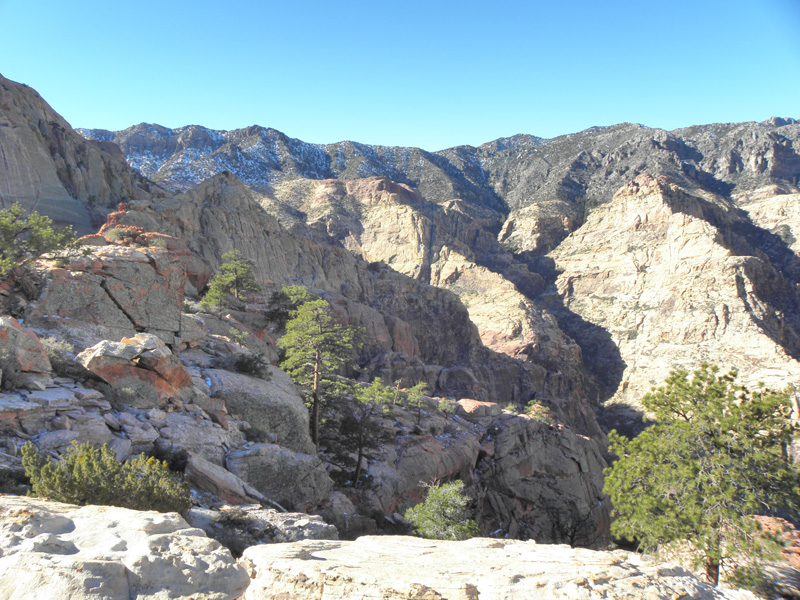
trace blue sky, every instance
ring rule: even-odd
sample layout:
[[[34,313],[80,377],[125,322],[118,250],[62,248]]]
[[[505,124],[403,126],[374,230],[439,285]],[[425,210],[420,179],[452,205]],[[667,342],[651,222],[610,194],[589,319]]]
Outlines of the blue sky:
[[[195,123],[217,129],[233,129],[255,124],[271,127],[308,142],[329,143],[347,139],[372,144],[417,146],[433,151],[460,144],[476,145],[519,132],[550,138],[594,126],[630,121],[667,129],[710,122],[762,120],[774,115],[800,118],[800,0],[629,0],[493,1],[261,1],[102,1],[0,0],[0,74],[36,88],[74,127],[121,129],[143,121],[174,127]]]

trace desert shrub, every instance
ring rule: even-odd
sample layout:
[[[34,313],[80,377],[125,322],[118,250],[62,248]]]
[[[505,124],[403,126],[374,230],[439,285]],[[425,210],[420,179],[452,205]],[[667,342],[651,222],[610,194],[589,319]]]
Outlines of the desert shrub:
[[[252,354],[237,354],[234,359],[233,367],[237,372],[266,380],[270,380],[270,373],[268,369],[268,364],[263,353],[254,353]]]
[[[123,226],[119,226],[108,230],[104,234],[107,239],[113,242],[123,242],[127,240],[133,240],[138,235],[137,231],[131,228]]]
[[[163,238],[153,238],[148,240],[148,246],[151,247],[167,249],[168,245],[167,240]]]
[[[465,540],[479,535],[479,530],[467,507],[469,500],[462,494],[464,486],[460,480],[436,486],[430,486],[426,500],[406,511],[404,518],[412,523],[417,534],[423,537],[431,539],[456,540]]]
[[[156,510],[162,512],[184,512],[190,506],[190,494],[188,486],[169,470],[166,463],[143,454],[138,457],[122,463],[118,462],[112,450],[106,444],[99,450],[88,443],[81,445],[74,443],[57,463],[41,455],[33,444],[29,442],[22,447],[22,461],[25,472],[31,482],[33,495],[44,497],[57,501],[80,505],[93,504],[117,506],[140,510]]]

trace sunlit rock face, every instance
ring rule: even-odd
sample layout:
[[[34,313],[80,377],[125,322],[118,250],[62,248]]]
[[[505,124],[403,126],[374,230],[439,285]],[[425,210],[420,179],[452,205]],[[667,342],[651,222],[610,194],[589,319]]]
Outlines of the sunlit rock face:
[[[3,159],[0,164],[0,201],[4,207],[18,201],[25,209],[34,209],[49,216],[58,222],[72,225],[79,233],[92,233],[102,224],[111,208],[121,201],[162,195],[163,191],[126,165],[124,158],[117,145],[88,140],[81,136],[30,87],[5,79],[0,74],[0,145]]]
[[[586,598],[672,599],[678,597],[705,599],[754,600],[755,596],[747,592],[719,589],[698,580],[686,569],[673,565],[647,562],[638,555],[626,552],[602,552],[526,542],[478,538],[458,543],[407,537],[378,537],[364,536],[353,542],[313,540],[270,546],[254,546],[245,551],[241,561],[253,578],[244,600],[314,597],[324,592],[326,598],[343,599],[359,597],[392,600],[407,600],[423,598],[576,600]]]
[[[664,380],[670,370],[680,368],[691,370],[703,361],[738,369],[742,382],[752,386],[761,381],[771,387],[781,388],[800,377],[800,326],[796,286],[800,261],[778,236],[754,224],[747,214],[731,202],[714,195],[688,192],[666,179],[641,176],[617,193],[611,202],[592,213],[584,224],[550,254],[559,272],[556,287],[565,307],[597,327],[575,333],[584,348],[610,346],[619,351],[590,357],[608,373],[616,373],[620,380],[613,400],[633,405],[653,386]],[[779,196],[750,206],[768,224],[766,213],[787,205]],[[787,219],[787,228],[795,224]]]

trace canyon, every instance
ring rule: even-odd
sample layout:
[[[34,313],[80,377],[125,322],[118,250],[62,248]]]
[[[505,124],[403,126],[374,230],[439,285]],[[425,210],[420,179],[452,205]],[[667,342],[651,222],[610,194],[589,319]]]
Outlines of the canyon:
[[[609,429],[634,434],[644,426],[640,397],[677,368],[691,369],[704,360],[737,370],[746,386],[795,387],[800,373],[800,271],[798,262],[800,122],[777,117],[761,123],[705,125],[668,132],[630,123],[598,128],[549,140],[523,135],[435,152],[345,142],[315,146],[259,126],[224,133],[193,125],[175,130],[143,123],[123,131],[74,130],[33,89],[0,77],[0,209],[18,202],[82,233],[82,253],[40,261],[31,289],[1,288],[0,346],[4,359],[0,413],[0,474],[10,489],[23,481],[18,449],[29,440],[56,457],[73,442],[109,443],[120,459],[145,451],[169,458],[185,472],[195,492],[197,509],[229,504],[313,513],[338,529],[338,536],[379,548],[372,533],[405,533],[402,512],[424,498],[425,484],[463,479],[483,535],[598,548],[609,545],[610,506],[602,491]],[[392,405],[380,422],[386,439],[364,464],[370,484],[356,490],[327,456],[315,454],[302,395],[279,366],[278,333],[265,316],[270,296],[285,285],[303,285],[328,301],[341,322],[364,329],[365,345],[349,375],[368,382],[377,376],[406,388],[423,381],[430,391],[421,408]],[[236,249],[250,261],[261,292],[220,313],[202,311],[196,303],[226,252]],[[314,554],[362,552],[359,547],[313,539],[269,558],[247,558],[251,578],[286,579],[258,565]],[[257,355],[269,362],[267,379],[235,371],[236,357]],[[486,539],[469,551],[527,554],[531,547]],[[70,348],[66,365],[48,362],[45,346],[56,341]],[[627,559],[603,557],[598,564],[618,565],[628,573]],[[443,580],[433,578],[424,592],[434,599]],[[615,597],[610,584],[594,597]],[[572,597],[550,590],[541,597]],[[648,583],[658,578],[642,566]],[[303,578],[330,577],[309,571]]]

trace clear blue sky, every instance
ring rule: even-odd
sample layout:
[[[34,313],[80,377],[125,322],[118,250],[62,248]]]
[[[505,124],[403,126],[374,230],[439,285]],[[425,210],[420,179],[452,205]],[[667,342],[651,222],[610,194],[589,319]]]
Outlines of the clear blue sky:
[[[548,137],[628,120],[667,129],[701,123],[762,120],[774,115],[800,118],[800,0],[567,0],[353,1],[107,1],[0,0],[0,74],[36,88],[74,127],[120,129],[145,121],[173,127],[195,123],[217,129],[233,129],[259,123],[308,142],[327,143],[348,139],[371,144],[417,146],[433,151],[460,144],[476,145],[520,132]]]

